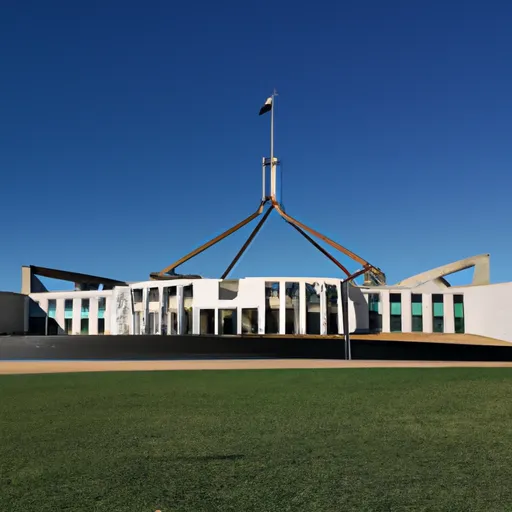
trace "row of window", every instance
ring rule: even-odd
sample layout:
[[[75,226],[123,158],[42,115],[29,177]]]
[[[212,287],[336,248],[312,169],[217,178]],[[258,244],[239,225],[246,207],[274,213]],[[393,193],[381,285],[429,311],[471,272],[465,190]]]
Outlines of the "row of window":
[[[432,294],[432,331],[435,333],[443,333],[445,313],[444,308],[444,298],[443,294]],[[390,293],[390,332],[402,332],[402,298],[400,293]],[[411,308],[412,332],[423,332],[423,299],[422,294],[411,294]],[[382,331],[382,317],[379,306],[380,295],[375,293],[368,296],[370,330],[377,332]],[[453,309],[455,328],[455,333],[465,333],[464,316],[464,303],[462,294],[453,294]]]
[[[106,297],[98,297],[98,314],[97,319],[90,319],[89,317],[90,299],[87,298],[81,299],[80,334],[89,334],[90,328],[90,321],[97,321],[97,330],[98,334],[103,334],[105,331],[105,323]],[[73,299],[65,299],[64,304],[64,331],[68,334],[73,334],[73,329],[72,325],[73,321]],[[56,322],[56,299],[48,299],[48,318],[54,320],[49,329],[49,334],[53,334],[53,330],[58,329]]]

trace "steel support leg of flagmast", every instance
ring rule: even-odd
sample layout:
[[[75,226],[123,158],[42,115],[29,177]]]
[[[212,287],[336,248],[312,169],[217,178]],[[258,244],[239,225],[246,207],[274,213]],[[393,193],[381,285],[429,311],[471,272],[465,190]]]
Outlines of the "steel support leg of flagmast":
[[[159,276],[164,276],[168,272],[175,269],[180,265],[191,259],[232,234],[240,229],[249,223],[263,212],[264,206],[267,201],[262,201],[257,211],[239,223],[204,244],[159,272]]]
[[[323,254],[329,259],[348,276],[350,276],[350,273],[345,266],[344,266],[325,249],[322,247],[312,238],[299,227],[292,223],[285,221],[296,230],[307,240],[318,250]]]
[[[245,242],[230,264],[226,269],[220,278],[224,281],[236,264],[252,242],[259,231],[269,216],[272,211],[274,207],[271,205],[267,211],[258,223]]]
[[[284,212],[277,203],[274,203],[275,209],[286,221],[299,227],[316,237],[322,240],[332,247],[336,249],[352,259],[357,262],[364,266],[368,266],[370,268],[375,268],[375,270],[379,271],[377,268],[370,264],[362,258],[345,247],[341,245],[311,228],[300,222]]]

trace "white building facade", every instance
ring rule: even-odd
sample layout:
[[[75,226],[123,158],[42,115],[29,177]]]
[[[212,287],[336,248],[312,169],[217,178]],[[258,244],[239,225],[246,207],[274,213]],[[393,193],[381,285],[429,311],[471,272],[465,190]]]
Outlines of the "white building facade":
[[[197,279],[178,279],[133,283],[108,290],[52,292],[33,293],[29,295],[37,309],[47,317],[47,334],[82,334],[229,335],[255,334],[264,335],[330,335],[343,334],[343,322],[341,302],[341,280],[325,278],[245,278],[237,280]],[[509,298],[512,294],[512,283],[477,285],[458,287],[441,287],[433,280],[417,284],[375,287],[350,286],[348,310],[350,333],[383,332],[466,333],[490,337],[512,342],[511,308]]]

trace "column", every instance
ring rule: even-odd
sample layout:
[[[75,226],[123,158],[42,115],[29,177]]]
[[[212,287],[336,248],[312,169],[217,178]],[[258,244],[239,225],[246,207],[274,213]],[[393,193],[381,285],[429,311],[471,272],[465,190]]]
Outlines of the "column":
[[[286,286],[285,282],[280,281],[279,284],[279,334],[286,334]]]
[[[423,332],[428,333],[433,333],[433,324],[432,297],[432,293],[422,293],[422,312],[423,328]]]
[[[65,305],[65,299],[63,298],[58,298],[56,301],[56,316],[55,318],[57,323],[59,327],[58,330],[58,334],[65,334],[65,317],[64,313]]]
[[[380,297],[381,301],[380,302],[382,310],[382,332],[390,333],[390,294],[389,290],[382,290],[380,293]]]
[[[140,323],[141,325],[141,334],[147,334],[146,327],[147,323],[148,311],[148,289],[143,287],[142,292],[142,307],[143,307],[141,319]]]
[[[105,335],[110,335],[111,333],[111,311],[112,295],[107,295],[105,299],[105,310],[104,314],[105,330]],[[130,333],[133,334],[133,322],[130,322]],[[131,298],[131,293],[130,295],[130,300]]]
[[[454,305],[454,299],[453,294],[444,293],[443,296],[444,318],[444,333],[455,333],[455,328]]]
[[[184,332],[184,290],[182,285],[178,285],[176,289],[177,314],[177,334],[181,336]]]
[[[73,306],[72,329],[72,334],[81,334],[81,302],[82,298],[73,298]]]
[[[98,296],[89,298],[90,303],[89,304],[89,334],[94,335],[98,335]]]
[[[327,307],[326,286],[324,281],[320,285],[320,335],[327,335]]]
[[[402,332],[407,333],[412,332],[412,311],[411,294],[411,290],[403,290],[401,293],[401,299],[402,321]]]
[[[165,334],[165,335],[169,334],[167,325],[168,319],[168,288],[165,286],[159,289],[159,314],[160,318],[159,325],[160,334]]]
[[[307,307],[306,300],[306,287],[305,282],[299,282],[299,291],[300,301],[299,305],[300,315],[300,334],[303,335],[306,333],[306,305]]]
[[[336,284],[337,290],[337,302],[338,330],[338,334],[343,334],[343,320],[342,301],[341,288],[342,284],[341,281]]]

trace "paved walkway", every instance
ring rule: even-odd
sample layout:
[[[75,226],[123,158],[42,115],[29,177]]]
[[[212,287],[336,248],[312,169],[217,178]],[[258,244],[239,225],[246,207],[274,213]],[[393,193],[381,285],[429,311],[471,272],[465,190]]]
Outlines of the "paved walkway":
[[[461,362],[427,361],[382,361],[358,360],[352,361],[312,359],[234,359],[230,360],[197,360],[157,361],[0,361],[0,374],[28,374],[51,373],[84,372],[117,371],[190,370],[290,369],[323,368],[423,368],[446,367],[512,367],[512,362]]]

